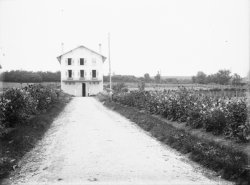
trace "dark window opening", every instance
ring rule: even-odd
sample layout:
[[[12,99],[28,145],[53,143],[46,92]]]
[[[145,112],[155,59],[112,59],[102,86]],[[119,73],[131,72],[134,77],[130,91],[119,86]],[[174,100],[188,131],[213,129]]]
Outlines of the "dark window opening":
[[[68,70],[68,77],[71,78],[72,78],[72,70]]]
[[[92,77],[95,78],[96,78],[96,70],[92,70]]]
[[[80,65],[84,65],[84,58],[80,58]]]
[[[72,59],[70,58],[68,58],[68,65],[72,65]]]
[[[84,78],[84,70],[80,70],[80,77],[83,78]]]

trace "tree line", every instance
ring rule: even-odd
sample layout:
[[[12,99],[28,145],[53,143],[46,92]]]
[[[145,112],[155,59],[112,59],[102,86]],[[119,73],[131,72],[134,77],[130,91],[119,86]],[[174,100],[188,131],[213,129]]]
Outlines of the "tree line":
[[[151,77],[149,74],[150,73],[145,73],[143,77],[138,77],[131,75],[112,75],[112,80],[113,82],[122,83],[124,82],[131,83],[143,82],[148,83],[158,83],[156,84],[162,83],[162,84],[166,83],[170,83],[174,84],[178,83],[183,84],[192,83],[192,80],[190,79],[186,79],[168,78],[162,78],[162,77],[159,72],[156,75]],[[107,76],[104,76],[103,79],[104,82],[110,82],[108,74]]]
[[[150,77],[149,73],[145,73],[143,77],[138,77],[131,75],[112,75],[112,82],[123,83],[121,82],[134,83],[142,82],[149,83],[155,83],[159,84],[160,83],[164,84],[168,83],[175,84],[185,84],[189,83],[208,84],[212,84],[210,83],[225,85],[229,84],[236,85],[242,85],[242,80],[241,76],[236,73],[232,74],[230,70],[219,70],[217,73],[208,75],[201,71],[200,71],[194,76],[190,79],[165,78],[163,78],[159,72],[154,76]],[[55,72],[45,71],[47,72],[39,71],[38,72],[19,70],[14,70],[10,71],[3,72],[0,76],[0,81],[11,82],[25,83],[54,82],[60,82],[61,76],[60,71]],[[103,82],[109,82],[109,75],[103,77]]]
[[[201,71],[200,71],[196,74],[197,75],[192,77],[192,81],[193,83],[204,84],[210,84],[212,83],[224,85],[241,85],[243,84],[242,79],[242,77],[238,74],[237,73],[231,74],[231,71],[229,70],[220,70],[216,73],[208,75]]]
[[[8,82],[27,83],[31,83],[48,82],[60,82],[60,71],[55,72],[45,71],[47,72],[39,71],[38,72],[19,70],[13,70],[11,71],[7,71],[2,73],[0,77],[0,81]]]

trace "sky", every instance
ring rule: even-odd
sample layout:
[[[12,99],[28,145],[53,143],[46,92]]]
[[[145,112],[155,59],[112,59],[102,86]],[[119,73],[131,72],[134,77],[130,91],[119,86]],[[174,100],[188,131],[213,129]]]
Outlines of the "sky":
[[[249,69],[250,34],[249,23],[250,8],[248,0],[127,0],[64,0],[0,0],[0,63],[4,70],[13,70],[17,69],[39,71],[56,71],[61,69],[56,57],[62,53],[61,43],[64,43],[63,51],[67,51],[82,45],[99,52],[98,44],[102,43],[102,54],[108,57],[108,33],[110,33],[110,56],[112,72],[116,74],[142,76],[147,73],[154,77],[158,70],[164,76],[194,76],[199,70],[208,74],[215,73],[221,69],[228,69],[245,77]],[[108,75],[108,60],[105,61],[104,73]]]

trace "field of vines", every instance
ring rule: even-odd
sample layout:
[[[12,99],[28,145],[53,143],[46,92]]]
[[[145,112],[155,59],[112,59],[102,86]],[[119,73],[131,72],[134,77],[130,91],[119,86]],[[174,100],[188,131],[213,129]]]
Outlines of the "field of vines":
[[[233,139],[242,142],[249,142],[249,135],[250,131],[247,104],[247,100],[245,96],[240,97],[228,96],[211,96],[211,94],[200,91],[180,87],[179,89],[175,90],[153,91],[136,91],[113,93],[113,100],[116,102],[141,109],[153,114],[159,114],[169,120],[174,121],[178,124],[178,122],[185,122],[187,126],[189,126],[195,129],[198,128],[204,129],[204,131],[213,133],[215,135],[222,135],[227,138]]]
[[[30,118],[35,115],[47,110],[58,98],[59,92],[53,88],[47,87],[40,85],[30,85],[22,88],[11,88],[6,90],[0,97],[0,136],[4,134],[8,128],[12,128],[16,126],[20,125],[26,122]]]

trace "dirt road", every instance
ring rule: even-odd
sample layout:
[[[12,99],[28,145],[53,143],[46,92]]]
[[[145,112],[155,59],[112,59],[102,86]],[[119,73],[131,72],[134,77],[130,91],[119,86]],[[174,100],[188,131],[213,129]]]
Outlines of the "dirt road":
[[[212,178],[205,175],[211,173],[190,161],[184,156],[170,148],[161,144],[156,140],[125,118],[118,114],[106,108],[99,102],[93,98],[74,98],[67,106],[54,122],[51,128],[46,134],[43,140],[38,143],[37,147],[27,154],[19,164],[20,168],[16,170],[10,179],[3,184],[155,184],[220,184],[232,184],[217,178]]]

